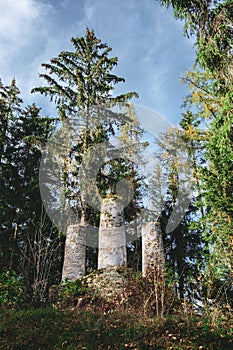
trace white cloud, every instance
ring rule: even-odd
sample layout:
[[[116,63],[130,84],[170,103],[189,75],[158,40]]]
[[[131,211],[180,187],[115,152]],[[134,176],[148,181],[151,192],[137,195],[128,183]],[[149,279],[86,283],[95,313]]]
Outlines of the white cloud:
[[[60,5],[64,8],[67,8],[69,6],[70,2],[70,0],[63,0],[62,3],[62,5]]]
[[[21,0],[20,2],[16,0],[7,0],[9,1],[0,0],[0,6],[1,10],[0,15],[0,26],[1,38],[2,38],[9,42],[9,44],[17,42],[20,38],[21,34],[25,34],[25,30],[32,20],[36,18],[39,14],[39,9],[36,3],[33,3],[32,0]]]
[[[153,0],[129,0],[125,1],[105,0],[98,1],[94,0],[0,0],[0,76],[7,85],[15,75],[19,87],[24,93],[23,99],[27,98],[28,103],[37,100],[37,95],[28,95],[32,87],[43,83],[38,77],[42,62],[48,62],[52,57],[56,57],[61,50],[72,49],[70,42],[70,37],[84,35],[86,26],[94,29],[97,37],[106,42],[113,48],[112,56],[119,56],[119,62],[115,73],[127,79],[125,84],[120,84],[116,89],[117,94],[134,90],[139,92],[141,99],[136,102],[149,107],[164,115],[169,119],[173,118],[174,110],[177,116],[178,110],[181,103],[179,82],[178,81],[180,73],[185,71],[188,66],[190,67],[193,57],[191,45],[188,40],[182,38],[182,23],[174,21],[171,11],[161,7]],[[47,100],[42,97],[38,102],[42,103]]]
[[[85,0],[84,15],[82,22],[83,27],[87,24],[90,28],[94,28],[97,36],[108,43],[113,49],[113,55],[119,56],[119,63],[116,72],[126,79],[126,83],[116,88],[116,93],[120,93],[132,90],[139,92],[140,98],[138,102],[151,108],[157,111],[173,121],[179,117],[179,112],[177,111],[182,103],[182,88],[185,95],[185,89],[179,86],[179,78],[181,73],[192,67],[193,55],[192,43],[183,37],[183,25],[179,21],[175,21],[173,17],[172,11],[160,7],[159,4],[153,1],[136,0],[119,1],[109,0],[102,0],[98,2],[94,0]]]
[[[1,50],[1,63],[5,57],[11,58],[11,54],[16,51],[28,44],[32,40],[35,30],[40,22],[40,16],[42,12],[46,10],[47,6],[39,3],[33,0],[7,0],[9,1],[0,0],[0,28]],[[2,57],[3,53],[4,57]]]
[[[17,81],[21,81],[25,84],[30,75],[32,66],[37,53],[42,50],[46,44],[46,31],[44,28],[44,19],[48,12],[51,11],[51,6],[43,4],[34,0],[7,0],[9,1],[0,0],[0,46],[0,76],[3,80],[3,84],[8,84],[13,77],[16,77]]]

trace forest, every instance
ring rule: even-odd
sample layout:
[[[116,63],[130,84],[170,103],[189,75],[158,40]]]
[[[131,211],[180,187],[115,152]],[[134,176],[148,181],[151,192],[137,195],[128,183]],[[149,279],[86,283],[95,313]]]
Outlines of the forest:
[[[184,24],[184,34],[187,40],[195,40],[195,65],[180,79],[189,91],[183,102],[179,126],[167,128],[159,137],[149,137],[140,120],[148,117],[135,106],[138,96],[137,90],[118,95],[113,91],[118,84],[123,84],[125,80],[114,73],[119,59],[111,56],[112,49],[96,36],[94,29],[86,28],[85,36],[71,38],[73,51],[62,51],[48,62],[42,64],[41,85],[32,88],[32,94],[40,94],[56,106],[56,117],[42,115],[41,108],[34,103],[25,106],[15,77],[7,86],[0,81],[0,262],[0,349],[231,349],[233,342],[233,84],[233,0],[158,0],[161,6],[173,10],[173,17]],[[97,294],[90,289],[87,278],[98,272],[100,250],[97,240],[102,215],[100,201],[119,197],[123,198],[123,218],[126,235],[125,252],[126,260],[116,270],[128,278],[122,293],[109,299]],[[66,238],[70,225],[86,228],[89,239],[84,244],[83,273],[72,271],[77,278],[64,278],[65,259],[72,259]],[[157,223],[162,240],[157,260],[143,273],[143,221]],[[146,173],[145,169],[148,152],[154,159]],[[117,139],[118,149],[113,148],[112,139]],[[119,151],[122,146],[125,153]]]

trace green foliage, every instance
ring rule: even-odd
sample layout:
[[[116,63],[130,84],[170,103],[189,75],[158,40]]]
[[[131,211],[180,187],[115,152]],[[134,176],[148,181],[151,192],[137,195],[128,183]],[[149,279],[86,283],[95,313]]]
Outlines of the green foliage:
[[[82,119],[84,118],[86,127],[90,128],[91,119],[89,114],[93,106],[109,103],[124,102],[133,97],[138,97],[138,93],[132,92],[115,97],[111,97],[111,92],[116,84],[126,81],[122,78],[117,76],[112,73],[113,68],[117,65],[118,57],[108,57],[112,49],[105,43],[102,43],[100,39],[96,38],[94,31],[87,28],[85,37],[73,37],[71,41],[74,47],[74,51],[62,51],[56,58],[52,58],[50,63],[41,64],[48,72],[48,74],[39,74],[45,80],[48,86],[32,88],[32,92],[38,92],[49,97],[55,102],[60,114],[61,119],[69,118],[72,114],[78,111],[83,112]]]
[[[233,66],[232,61],[233,15],[233,4],[231,0],[221,1],[223,0],[160,0],[161,4],[167,7],[173,7],[175,18],[185,20],[184,31],[187,36],[192,35],[196,35],[196,43],[197,63],[200,64],[201,68],[212,73],[215,78],[219,79],[218,83],[223,90],[225,86],[231,87],[233,75],[232,70]]]
[[[40,116],[40,110],[34,103],[30,106],[24,107],[23,102],[19,97],[20,92],[13,79],[11,86],[6,86],[0,85],[0,101],[1,107],[0,130],[0,186],[1,190],[0,197],[0,271],[7,269],[10,273],[13,271],[23,276],[26,289],[30,292],[43,281],[44,285],[48,286],[49,284],[41,270],[37,269],[42,265],[41,260],[46,261],[42,268],[47,271],[51,261],[41,255],[48,241],[52,226],[51,222],[45,213],[42,220],[44,225],[43,235],[43,239],[38,240],[36,236],[37,227],[41,221],[41,212],[42,204],[39,186],[39,170],[41,157],[43,148],[53,128],[53,120],[48,117],[44,117]],[[58,272],[53,272],[50,283],[54,283],[57,277]],[[52,238],[55,238],[57,231],[53,230],[54,234]],[[54,266],[59,266],[59,258]],[[42,250],[37,248],[42,248],[41,241],[44,245]],[[48,257],[52,260],[52,254]]]
[[[189,83],[190,93],[185,102],[185,107],[188,109],[180,124],[183,128],[184,138],[191,157],[193,160],[193,172],[195,177],[198,196],[197,196],[194,204],[199,212],[199,227],[202,231],[204,239],[208,248],[211,253],[206,256],[209,262],[218,270],[217,265],[221,266],[224,265],[231,271],[233,266],[232,257],[232,220],[233,216],[232,187],[233,182],[232,171],[232,156],[233,152],[232,127],[232,91],[223,92],[218,86],[218,80],[214,80],[210,73],[195,71],[188,72],[186,81]]]
[[[196,163],[194,147],[196,146],[194,137],[195,133],[191,133],[192,139],[188,143],[184,136],[183,132],[177,128],[171,128],[163,137],[162,141],[158,146],[158,156],[159,164],[155,170],[152,189],[150,191],[152,200],[155,208],[161,208],[161,212],[158,212],[159,219],[163,235],[164,253],[167,265],[172,272],[172,276],[174,280],[174,290],[181,300],[189,291],[189,279],[198,273],[198,267],[204,259],[203,254],[203,250],[204,246],[200,227],[192,227],[194,220],[194,216],[199,215],[196,204],[196,199],[194,195],[190,200],[193,201],[182,218],[181,216],[182,221],[171,232],[167,233],[167,225],[171,217],[175,212],[179,218],[180,210],[184,210],[181,203],[177,197],[182,195],[182,183],[179,178],[184,175],[190,173],[190,165],[195,172]],[[185,156],[181,161],[179,157],[176,157],[176,152],[180,144],[183,145],[184,141],[186,144],[189,158]],[[188,135],[190,131],[190,127],[189,123],[193,120],[189,113],[183,122]],[[162,209],[160,199],[163,198],[164,202]]]
[[[14,272],[10,273],[9,271],[4,271],[0,276],[0,305],[6,307],[18,307],[22,306],[25,302],[25,291],[24,282],[21,276],[18,275]]]
[[[161,0],[162,5],[173,7],[175,17],[185,20],[185,33],[196,36],[196,64],[192,72],[187,72],[184,81],[189,85],[190,93],[185,100],[184,106],[187,110],[180,124],[183,128],[184,138],[193,163],[193,172],[196,182],[197,195],[192,199],[192,205],[194,209],[192,220],[192,227],[196,226],[202,234],[204,241],[202,252],[206,259],[206,265],[203,271],[207,278],[206,283],[212,286],[214,295],[218,294],[219,290],[224,290],[226,284],[232,284],[233,272],[233,235],[233,202],[232,191],[233,181],[232,162],[233,147],[232,130],[233,120],[232,107],[233,103],[232,92],[233,70],[232,50],[233,40],[233,1],[225,1],[197,0],[193,1]]]
[[[106,109],[120,102],[125,103],[133,97],[138,97],[137,92],[131,92],[117,96],[113,96],[112,92],[117,84],[125,81],[123,78],[113,74],[113,70],[116,66],[118,62],[118,57],[110,57],[111,48],[95,36],[94,30],[86,29],[85,37],[72,37],[73,51],[62,51],[56,58],[52,58],[50,63],[41,64],[47,72],[39,75],[46,82],[46,86],[35,87],[31,92],[38,92],[45,96],[49,96],[51,100],[55,102],[60,118],[64,124],[67,119],[72,121],[72,126],[78,125],[75,130],[75,139],[72,143],[72,150],[66,155],[68,159],[73,160],[72,169],[65,163],[63,167],[63,179],[65,198],[66,204],[74,210],[83,219],[98,225],[99,218],[99,214],[88,204],[86,199],[87,195],[81,191],[80,179],[77,180],[77,176],[81,162],[86,155],[89,149],[99,143],[109,140],[110,135],[114,134],[114,126],[119,125],[121,120],[118,113],[114,113],[109,110],[107,120],[106,119]],[[86,188],[86,193],[94,193],[91,183],[88,178],[84,185],[85,177],[84,175],[82,181],[82,186]],[[119,171],[122,175],[123,169],[118,163],[116,177],[120,178]],[[97,167],[99,163],[100,159],[95,159]]]
[[[8,348],[20,349],[37,350],[53,349],[57,350],[64,349],[85,349],[89,350],[106,349],[120,350],[131,349],[151,350],[162,349],[190,349],[197,350],[201,349],[216,350],[227,350],[231,349],[233,341],[232,326],[232,321],[226,316],[219,325],[213,325],[208,317],[196,316],[198,315],[187,316],[179,314],[156,319],[145,319],[145,317],[127,312],[114,312],[106,313],[100,312],[96,313],[84,310],[80,311],[62,310],[55,310],[51,308],[18,311],[5,311],[1,314],[0,319],[1,338],[0,349],[4,350]]]
[[[86,294],[88,290],[88,285],[84,282],[86,281],[77,280],[75,281],[64,281],[61,285],[59,296],[62,300],[63,301],[71,301],[82,295]]]

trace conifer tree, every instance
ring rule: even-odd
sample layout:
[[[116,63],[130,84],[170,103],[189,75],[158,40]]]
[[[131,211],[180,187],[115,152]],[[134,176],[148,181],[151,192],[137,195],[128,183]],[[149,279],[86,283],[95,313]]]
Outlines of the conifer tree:
[[[132,92],[113,97],[112,92],[116,84],[126,81],[122,78],[117,76],[112,73],[113,68],[118,64],[118,57],[108,57],[112,49],[105,43],[102,43],[101,40],[96,38],[94,31],[87,28],[85,37],[73,37],[71,41],[74,47],[74,51],[62,51],[56,58],[52,58],[50,63],[41,64],[48,72],[39,75],[47,82],[48,86],[32,88],[32,92],[38,92],[49,97],[55,102],[61,118],[68,118],[78,113],[82,112],[81,117],[87,129],[91,127],[89,124],[91,111],[92,106],[103,105],[107,105],[126,101],[133,97],[138,97],[137,93]]]
[[[160,223],[163,235],[164,247],[164,254],[167,267],[172,271],[172,275],[175,282],[176,292],[179,298],[183,299],[185,294],[189,293],[189,281],[196,275],[197,271],[203,260],[201,248],[203,245],[200,227],[193,225],[193,216],[195,216],[198,210],[195,205],[195,196],[192,194],[192,202],[188,208],[182,207],[182,196],[187,195],[183,192],[182,184],[182,180],[190,181],[189,168],[185,173],[185,159],[188,167],[190,166],[190,161],[182,154],[184,158],[180,158],[176,153],[179,152],[179,144],[183,144],[181,130],[177,128],[171,128],[161,138],[156,155],[158,162],[150,185],[150,196],[157,215],[157,219]],[[167,231],[169,221],[173,219],[177,222],[175,226],[171,231]]]
[[[34,283],[35,264],[32,259],[32,252],[36,247],[35,236],[36,226],[40,220],[42,204],[39,187],[39,171],[42,149],[48,138],[52,129],[52,119],[40,116],[40,110],[34,104],[25,108],[22,101],[19,96],[20,92],[16,85],[15,79],[10,86],[5,86],[1,83],[1,115],[0,122],[2,127],[0,132],[1,146],[0,169],[1,173],[0,182],[1,191],[0,200],[1,211],[0,212],[0,270],[7,269],[10,273],[14,271],[23,276],[27,289]],[[57,233],[54,229],[52,224],[48,217],[44,215],[44,223],[47,229],[43,232],[45,248],[48,243],[47,238],[47,234],[52,232],[55,237]],[[53,270],[53,274],[57,276],[57,271]],[[48,279],[43,283],[48,285]]]
[[[232,285],[233,258],[232,233],[233,228],[232,219],[232,189],[233,185],[232,170],[232,162],[233,146],[232,135],[233,115],[232,111],[233,99],[232,91],[233,71],[232,49],[233,37],[233,1],[212,1],[208,0],[202,1],[179,1],[161,0],[161,5],[173,6],[175,18],[185,19],[185,31],[187,35],[194,35],[196,39],[196,63],[193,72],[188,72],[185,79],[190,89],[190,94],[187,100],[192,108],[186,113],[191,113],[194,117],[193,123],[198,122],[204,127],[202,132],[204,137],[194,140],[201,150],[203,162],[198,164],[196,173],[198,177],[199,187],[202,200],[199,204],[205,212],[203,232],[205,239],[209,247],[208,263],[209,282],[214,290],[214,281],[220,281],[222,285],[230,279]],[[186,141],[190,146],[193,136],[187,133],[187,119],[183,118],[181,124],[185,132]]]
[[[31,92],[38,92],[51,98],[55,103],[60,119],[64,124],[68,121],[71,128],[79,128],[74,131],[75,137],[72,144],[72,148],[66,155],[66,164],[63,165],[64,189],[68,201],[67,205],[77,212],[81,224],[85,226],[88,221],[92,224],[98,225],[99,215],[88,203],[87,198],[87,194],[92,192],[85,173],[83,174],[82,181],[82,187],[86,191],[80,191],[80,179],[75,180],[81,163],[87,154],[88,148],[93,147],[98,143],[108,140],[109,136],[114,134],[114,124],[121,124],[122,120],[118,113],[113,113],[110,108],[119,103],[125,103],[133,97],[138,97],[137,93],[131,92],[117,96],[113,95],[114,86],[125,81],[124,78],[119,77],[112,72],[113,68],[117,66],[118,57],[108,57],[112,49],[106,44],[96,37],[94,31],[86,27],[86,32],[84,37],[76,37],[71,39],[75,51],[62,51],[56,58],[52,58],[50,63],[41,64],[48,73],[40,74],[40,77],[45,80],[48,86],[36,87]],[[89,259],[94,251],[89,247],[87,247]],[[67,165],[67,159],[72,166]],[[94,161],[98,164],[98,158]]]
[[[70,118],[81,124],[82,128],[82,132],[77,135],[78,140],[74,148],[79,148],[79,163],[88,150],[88,145],[106,140],[106,130],[113,133],[112,123],[117,122],[116,114],[109,112],[106,121],[106,108],[120,102],[124,103],[133,97],[138,97],[137,93],[132,92],[113,97],[112,92],[115,85],[126,80],[117,76],[112,73],[113,68],[117,65],[118,57],[109,57],[111,49],[107,44],[96,38],[94,31],[86,27],[86,32],[85,37],[78,37],[71,39],[75,51],[63,51],[55,58],[51,59],[51,63],[41,64],[49,73],[39,75],[47,82],[47,86],[33,88],[32,92],[38,92],[46,96],[50,96],[51,100],[54,100],[62,121]],[[85,219],[87,212],[87,206],[85,198],[85,194],[82,194],[81,202],[83,219]],[[101,119],[101,108],[104,108],[104,114],[103,119]],[[92,129],[97,128],[95,136]],[[103,125],[105,129],[102,131]]]

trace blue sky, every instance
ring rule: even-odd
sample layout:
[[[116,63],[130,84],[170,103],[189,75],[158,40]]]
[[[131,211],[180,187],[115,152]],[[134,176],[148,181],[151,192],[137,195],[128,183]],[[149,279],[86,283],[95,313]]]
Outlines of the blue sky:
[[[119,60],[115,73],[125,78],[127,83],[120,84],[115,93],[137,91],[141,97],[134,102],[156,111],[168,119],[170,123],[175,124],[179,122],[181,115],[181,107],[182,101],[187,92],[186,88],[180,85],[179,78],[187,69],[191,69],[194,61],[194,51],[193,42],[183,37],[183,27],[181,22],[173,20],[172,11],[160,7],[156,0],[6,0],[0,0],[0,77],[6,86],[14,76],[22,93],[25,103],[29,104],[36,101],[39,106],[43,106],[43,112],[47,114],[54,114],[54,110],[45,98],[30,94],[31,88],[42,84],[37,73],[41,71],[41,62],[48,62],[52,57],[56,57],[60,51],[72,49],[70,41],[71,36],[84,36],[86,26],[95,30],[96,36],[113,48],[111,56],[118,56]]]

